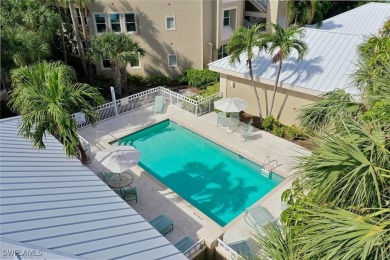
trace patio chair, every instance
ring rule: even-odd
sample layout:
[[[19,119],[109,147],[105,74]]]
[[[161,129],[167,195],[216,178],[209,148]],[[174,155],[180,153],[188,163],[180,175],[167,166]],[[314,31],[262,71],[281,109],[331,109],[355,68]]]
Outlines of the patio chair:
[[[244,240],[240,240],[242,241],[239,241],[228,244],[229,247],[233,249],[236,253],[240,254],[243,258],[248,259],[246,258],[250,258],[254,255],[253,254],[248,245],[246,241]]]
[[[217,124],[217,128],[220,125],[226,126],[227,120],[228,120],[226,116],[226,113],[224,112],[218,112]]]
[[[253,127],[251,126],[250,126],[246,129],[242,129],[240,132],[240,136],[244,138],[245,142],[247,140],[251,137],[253,131]]]
[[[268,210],[267,208],[260,206],[256,206],[256,207],[248,209],[245,212],[244,219],[246,223],[258,232],[269,223],[271,222],[276,223],[279,219],[272,216],[272,215]]]
[[[125,187],[120,189],[121,196],[123,200],[128,201],[135,201],[137,204],[137,199],[138,199],[136,187],[128,186]]]
[[[163,96],[156,96],[155,99],[154,106],[153,104],[152,110],[152,114],[157,113],[162,113],[164,108],[164,101]]]
[[[150,222],[151,225],[159,232],[163,235],[165,235],[172,231],[173,229],[173,222],[163,215],[161,215],[151,221]]]
[[[235,118],[239,120],[240,116],[239,117],[239,112],[231,112],[230,115],[231,118]]]
[[[197,243],[189,237],[185,237],[174,245],[177,249],[183,253],[184,253],[190,248]]]
[[[244,122],[240,123],[240,129],[243,130],[247,130],[253,123],[253,119],[249,119],[251,120],[247,123],[242,123]]]

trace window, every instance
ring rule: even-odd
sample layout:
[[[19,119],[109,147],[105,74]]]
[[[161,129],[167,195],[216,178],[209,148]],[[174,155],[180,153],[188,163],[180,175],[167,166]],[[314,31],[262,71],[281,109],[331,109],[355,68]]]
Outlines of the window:
[[[218,50],[218,59],[220,59],[228,56],[228,54],[226,50],[226,45],[221,46]]]
[[[168,66],[171,67],[176,67],[177,65],[177,55],[175,54],[169,54],[168,57]]]
[[[138,54],[138,58],[130,62],[131,68],[140,68],[140,57]]]
[[[175,16],[166,16],[166,30],[175,30]]]
[[[225,10],[224,13],[223,22],[223,26],[225,27],[230,26],[230,10]]]
[[[81,25],[81,16],[80,9],[78,8],[76,8],[76,12],[78,21],[78,24]],[[85,24],[87,24],[87,20],[86,16],[83,15]]]
[[[124,15],[125,19],[125,23],[126,31],[129,32],[135,32],[137,31],[136,24],[135,13],[125,13]]]
[[[96,33],[99,33],[106,32],[106,21],[105,14],[103,13],[99,13],[94,15],[95,21]]]
[[[110,24],[112,33],[113,32],[121,32],[120,13],[111,13],[109,14],[108,15]]]
[[[102,69],[110,69],[111,68],[110,63],[110,59],[102,59]]]

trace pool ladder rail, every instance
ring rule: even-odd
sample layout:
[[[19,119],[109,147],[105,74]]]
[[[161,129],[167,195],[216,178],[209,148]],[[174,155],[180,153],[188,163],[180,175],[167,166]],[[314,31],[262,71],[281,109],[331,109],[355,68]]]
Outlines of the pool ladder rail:
[[[272,171],[279,166],[277,160],[270,160],[270,158],[271,157],[267,156],[263,164],[263,168],[261,170],[261,174],[266,177],[270,179],[272,179]]]

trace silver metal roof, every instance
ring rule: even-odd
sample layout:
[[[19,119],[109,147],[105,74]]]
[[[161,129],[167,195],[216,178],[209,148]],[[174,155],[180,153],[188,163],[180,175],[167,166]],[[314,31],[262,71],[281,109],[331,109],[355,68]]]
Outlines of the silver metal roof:
[[[38,150],[33,148],[30,141],[18,136],[18,127],[19,117],[15,118],[0,120],[0,218],[1,228],[0,232],[2,245],[16,245],[22,248],[39,248],[48,253],[51,259],[52,254],[67,258],[97,259],[186,259],[172,244],[161,235],[157,231],[93,173],[76,159],[67,159],[62,146],[53,136],[46,136],[46,149]]]
[[[338,15],[325,20],[324,20],[320,29],[325,30],[344,33],[355,34],[364,36],[368,36],[372,34],[377,34],[379,29],[383,26],[384,22],[388,19],[390,19],[390,3],[377,3],[371,2]],[[312,28],[316,28],[313,24]]]
[[[284,61],[280,78],[281,86],[303,92],[314,94],[318,94],[334,90],[338,88],[345,88],[347,92],[357,95],[359,91],[352,87],[350,76],[355,70],[355,65],[357,61],[357,46],[363,42],[367,34],[376,33],[390,15],[390,4],[382,3],[370,3],[324,21],[323,29],[305,28],[305,35],[304,40],[307,44],[309,49],[307,54],[303,60],[297,61],[297,54],[295,50],[288,59]],[[258,49],[254,48],[253,51],[257,54],[252,61],[253,69],[253,73],[256,81],[272,84],[276,79],[277,69],[277,64],[272,64],[271,61],[272,56],[264,52],[258,53]],[[225,74],[239,77],[249,79],[249,70],[246,64],[247,56],[244,54],[240,56],[241,63],[237,62],[232,64],[229,63],[230,56],[224,58],[213,62],[209,64],[209,69],[215,71]]]

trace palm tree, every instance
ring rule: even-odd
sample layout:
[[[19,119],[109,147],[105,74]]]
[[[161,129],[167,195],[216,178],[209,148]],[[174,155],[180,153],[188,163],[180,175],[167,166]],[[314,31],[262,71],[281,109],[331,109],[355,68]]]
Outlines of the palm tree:
[[[46,133],[52,133],[64,146],[67,156],[76,156],[79,152],[80,160],[84,163],[88,160],[79,140],[75,122],[70,115],[76,112],[81,112],[88,116],[92,122],[97,122],[97,113],[94,107],[102,103],[103,99],[98,90],[86,84],[75,83],[75,71],[70,67],[60,62],[56,62],[50,63],[46,61],[29,66],[17,69],[11,71],[11,77],[14,87],[10,97],[9,104],[11,108],[21,114],[21,125],[20,132],[23,136],[31,139],[34,145],[39,148],[45,148],[44,138]]]
[[[298,52],[298,60],[302,59],[308,51],[308,48],[306,44],[302,39],[304,36],[303,28],[300,28],[294,25],[294,26],[285,29],[277,24],[271,24],[275,31],[272,33],[265,33],[262,37],[262,45],[268,45],[268,50],[272,56],[276,49],[277,53],[273,56],[272,60],[273,64],[278,62],[278,71],[274,87],[273,95],[268,116],[272,114],[273,107],[276,93],[279,81],[280,74],[282,69],[283,61],[285,59],[289,56],[294,49]]]
[[[252,64],[252,60],[254,56],[254,47],[258,47],[260,52],[265,46],[260,45],[260,41],[261,36],[260,31],[265,25],[254,25],[248,28],[240,27],[234,31],[234,33],[227,45],[227,52],[231,55],[230,59],[230,63],[234,63],[236,61],[240,62],[240,58],[241,54],[245,53],[247,57],[246,63],[249,69],[249,73],[251,81],[251,85],[255,95],[258,109],[260,121],[262,118],[261,107],[260,105],[259,96],[254,82]]]
[[[131,64],[137,61],[140,55],[144,55],[145,53],[144,49],[130,36],[124,33],[118,33],[110,32],[108,33],[104,33],[91,38],[89,54],[90,59],[96,62],[102,59],[109,59],[112,72],[113,72],[114,84],[115,90],[118,95],[122,96],[122,90],[125,89],[125,94],[128,95],[126,66],[129,62]]]

